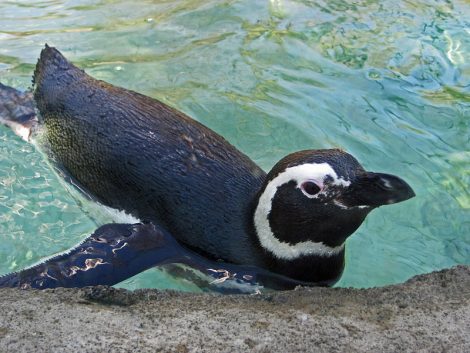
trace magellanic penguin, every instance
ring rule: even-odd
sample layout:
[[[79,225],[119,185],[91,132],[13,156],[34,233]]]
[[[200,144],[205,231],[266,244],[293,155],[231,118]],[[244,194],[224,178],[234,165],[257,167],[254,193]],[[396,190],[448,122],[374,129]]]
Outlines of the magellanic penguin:
[[[39,113],[38,118],[26,108],[17,113],[3,111],[2,120],[29,139],[28,129],[36,121],[49,153],[59,168],[99,203],[125,212],[141,220],[142,224],[130,225],[108,225],[101,228],[80,246],[37,267],[3,277],[0,285],[44,288],[58,286],[81,286],[91,284],[112,284],[152,266],[172,262],[184,262],[200,269],[222,268],[274,287],[290,288],[295,284],[330,285],[339,279],[344,268],[345,240],[357,229],[372,210],[380,206],[404,201],[414,196],[411,187],[401,179],[392,175],[366,171],[354,157],[339,149],[301,151],[289,155],[279,161],[268,174],[218,134],[177,110],[149,97],[94,79],[66,60],[57,49],[47,46],[42,50],[34,75],[34,101]],[[78,268],[87,275],[78,281],[72,268]]]

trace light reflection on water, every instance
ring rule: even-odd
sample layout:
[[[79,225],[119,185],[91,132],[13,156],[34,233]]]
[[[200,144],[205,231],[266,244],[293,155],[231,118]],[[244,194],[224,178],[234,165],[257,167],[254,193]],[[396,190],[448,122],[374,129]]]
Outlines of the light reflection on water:
[[[457,263],[470,263],[470,128],[470,59],[469,5],[464,1],[315,1],[311,0],[233,1],[138,1],[73,0],[0,2],[0,81],[17,87],[28,88],[39,51],[46,42],[59,48],[66,56],[93,76],[158,98],[182,110],[220,133],[267,170],[285,154],[301,149],[340,147],[352,153],[369,169],[399,174],[412,185],[418,196],[410,201],[375,211],[348,243],[346,272],[339,286],[371,286],[402,281],[415,274],[451,266]],[[0,273],[18,269],[75,244],[97,226],[61,186],[34,148],[18,140],[5,127],[0,129]],[[148,287],[195,288],[152,269],[126,282],[128,288]]]

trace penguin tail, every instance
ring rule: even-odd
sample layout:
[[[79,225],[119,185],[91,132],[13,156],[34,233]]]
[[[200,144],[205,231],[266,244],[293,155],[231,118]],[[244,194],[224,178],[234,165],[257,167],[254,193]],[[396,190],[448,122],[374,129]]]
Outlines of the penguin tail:
[[[42,50],[35,69],[33,78],[34,98],[38,107],[41,112],[46,111],[51,111],[60,106],[60,100],[64,92],[68,92],[73,84],[84,79],[86,75],[83,71],[72,64],[55,48],[51,47],[46,44],[45,48]]]
[[[33,86],[41,83],[43,79],[47,79],[50,75],[56,75],[62,71],[65,71],[74,66],[66,60],[67,59],[55,48],[45,44],[45,48],[41,50],[40,56],[36,65],[33,77]]]

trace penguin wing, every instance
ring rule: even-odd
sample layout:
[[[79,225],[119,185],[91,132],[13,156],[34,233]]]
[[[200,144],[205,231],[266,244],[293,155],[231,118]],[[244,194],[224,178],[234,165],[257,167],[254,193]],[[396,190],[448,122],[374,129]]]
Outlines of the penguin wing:
[[[0,287],[13,287],[42,289],[60,287],[81,287],[93,285],[113,285],[153,266],[160,265],[178,260],[180,255],[178,243],[164,230],[151,224],[116,224],[112,223],[101,226],[90,236],[77,246],[63,253],[48,259],[32,267],[0,277]]]
[[[50,258],[32,267],[0,277],[0,287],[10,287],[43,289],[61,287],[82,287],[96,285],[114,285],[145,270],[155,266],[176,263],[187,265],[196,270],[206,277],[209,289],[225,293],[243,293],[256,291],[259,287],[266,287],[274,289],[291,289],[298,285],[312,285],[287,278],[253,266],[243,266],[217,262],[209,260],[183,247],[163,228],[152,223],[144,224],[122,224],[110,223],[102,226],[77,246],[66,252]],[[238,286],[233,283],[242,284]]]

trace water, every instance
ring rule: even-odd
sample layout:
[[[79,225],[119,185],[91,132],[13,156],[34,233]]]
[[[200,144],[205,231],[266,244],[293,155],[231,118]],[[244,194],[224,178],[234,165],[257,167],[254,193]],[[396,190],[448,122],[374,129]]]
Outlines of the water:
[[[30,86],[31,75],[40,50],[46,42],[59,48],[68,58],[93,76],[157,98],[184,111],[221,134],[267,170],[284,155],[300,149],[341,147],[354,155],[370,170],[399,174],[411,184],[418,196],[410,201],[374,211],[360,229],[348,240],[346,271],[338,286],[369,287],[401,282],[416,274],[470,262],[470,6],[468,1],[314,0],[229,1],[213,0],[160,1],[78,0],[23,1],[0,1],[0,82],[24,89]],[[0,274],[16,270],[75,244],[98,226],[67,192],[32,146],[20,141],[6,128],[0,126]],[[152,287],[199,290],[191,283],[174,279],[162,272],[152,269],[121,284],[128,288]]]

